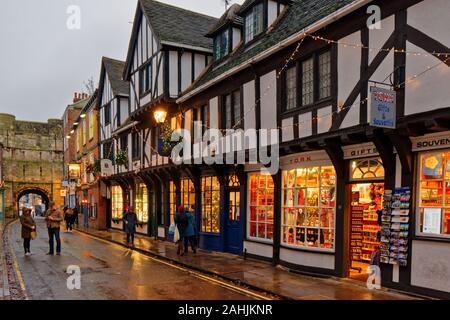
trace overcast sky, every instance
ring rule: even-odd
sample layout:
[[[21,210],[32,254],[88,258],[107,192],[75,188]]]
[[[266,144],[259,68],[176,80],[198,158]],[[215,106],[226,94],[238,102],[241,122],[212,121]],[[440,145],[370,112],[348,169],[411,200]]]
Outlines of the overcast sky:
[[[125,60],[136,6],[138,0],[1,0],[2,6],[0,13],[0,113],[11,113],[21,120],[46,121],[50,118],[61,118],[65,108],[72,100],[74,92],[80,92],[85,89],[83,84],[92,76],[97,86],[102,56]],[[162,0],[160,1],[218,17],[224,12],[224,0]],[[81,29],[71,30],[66,25],[71,15],[66,12],[71,5],[78,6],[81,12]],[[234,3],[242,3],[242,0],[235,0]]]

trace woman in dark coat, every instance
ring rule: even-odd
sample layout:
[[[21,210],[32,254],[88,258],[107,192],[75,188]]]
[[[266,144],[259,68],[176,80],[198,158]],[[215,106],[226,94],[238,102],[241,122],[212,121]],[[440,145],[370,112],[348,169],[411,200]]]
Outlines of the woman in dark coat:
[[[125,231],[127,235],[127,243],[130,243],[130,237],[131,239],[131,244],[134,245],[134,237],[136,230],[136,226],[138,222],[138,218],[136,214],[133,210],[133,206],[130,206],[128,211],[125,214],[123,218],[124,226]]]
[[[188,225],[188,219],[183,205],[180,205],[177,212],[176,212],[174,221],[179,232],[180,238],[177,243],[178,245],[177,254],[183,256],[184,254],[184,242],[186,229]]]
[[[30,256],[31,254],[30,248],[31,238],[31,233],[36,230],[36,224],[34,220],[31,215],[31,209],[27,208],[26,207],[23,211],[23,215],[20,217],[20,221],[22,225],[21,235],[22,235],[23,240],[23,244],[26,256]]]

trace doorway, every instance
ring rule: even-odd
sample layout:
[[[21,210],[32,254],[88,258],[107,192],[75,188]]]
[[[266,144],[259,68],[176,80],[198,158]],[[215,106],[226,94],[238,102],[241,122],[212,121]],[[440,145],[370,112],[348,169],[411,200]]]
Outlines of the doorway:
[[[384,183],[380,182],[365,182],[363,183],[355,183],[349,185],[350,222],[349,257],[349,278],[362,281],[367,281],[368,275],[368,268],[375,252],[379,250],[380,242],[381,218],[384,190]]]
[[[232,253],[238,253],[242,252],[243,243],[242,234],[242,223],[241,200],[241,194],[240,187],[230,187],[225,189],[225,251]]]

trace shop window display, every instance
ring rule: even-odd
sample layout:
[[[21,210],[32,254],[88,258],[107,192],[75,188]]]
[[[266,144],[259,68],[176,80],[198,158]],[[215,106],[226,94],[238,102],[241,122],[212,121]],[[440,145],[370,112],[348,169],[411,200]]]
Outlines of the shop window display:
[[[181,179],[181,201],[185,208],[191,211],[192,212],[194,212],[195,208],[195,190],[194,185],[190,179]]]
[[[121,187],[119,186],[112,186],[111,188],[112,202],[112,218],[113,220],[117,220],[122,219],[123,213],[123,192]]]
[[[147,188],[144,183],[139,183],[141,184],[138,184],[136,189],[135,204],[135,208],[139,223],[148,223],[148,210],[149,212],[148,203],[148,192]]]
[[[174,182],[172,181],[170,181],[169,190],[169,198],[170,216],[170,224],[174,224],[174,219],[176,212],[177,209],[176,204],[176,187]]]
[[[217,177],[202,177],[201,181],[202,189],[202,232],[213,233],[220,233],[220,184]]]
[[[419,198],[420,222],[420,232],[429,236],[435,235],[445,237],[450,237],[450,150],[443,152],[434,152],[422,154],[420,156]]]
[[[274,209],[274,184],[271,175],[257,174],[256,173],[249,176],[250,199],[249,210],[250,214],[249,221],[249,237],[253,238],[269,240],[273,240]]]
[[[330,250],[334,249],[335,206],[335,198],[336,178],[335,169],[331,166],[317,167],[303,168],[283,171],[283,194],[282,229],[282,241],[284,244],[301,247],[306,247],[326,249]]]

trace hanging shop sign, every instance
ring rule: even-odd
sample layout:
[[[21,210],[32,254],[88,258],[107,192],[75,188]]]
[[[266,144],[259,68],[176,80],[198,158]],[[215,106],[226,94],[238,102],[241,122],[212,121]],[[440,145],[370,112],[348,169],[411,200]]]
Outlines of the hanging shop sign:
[[[376,87],[370,87],[371,96],[370,115],[370,120],[369,122],[371,126],[385,128],[396,129],[396,92],[394,91]]]
[[[320,162],[324,163],[329,164],[330,160],[327,153],[323,150],[318,150],[320,151],[316,151],[296,154],[280,158],[280,167],[284,169],[294,168],[311,165],[316,165],[320,164]]]
[[[111,160],[107,159],[102,159],[101,162],[101,174],[104,178],[105,177],[113,175],[113,165]]]
[[[411,137],[412,145],[412,151],[422,151],[439,149],[446,148],[450,147],[450,131],[446,132],[431,134],[419,137]]]
[[[81,175],[81,168],[80,164],[70,164],[68,165],[69,169],[69,178],[72,179],[79,179]]]
[[[370,157],[377,156],[379,155],[378,151],[376,147],[373,143],[365,143],[363,144],[346,146],[342,147],[344,154],[344,159],[348,160],[349,159],[353,159]]]

